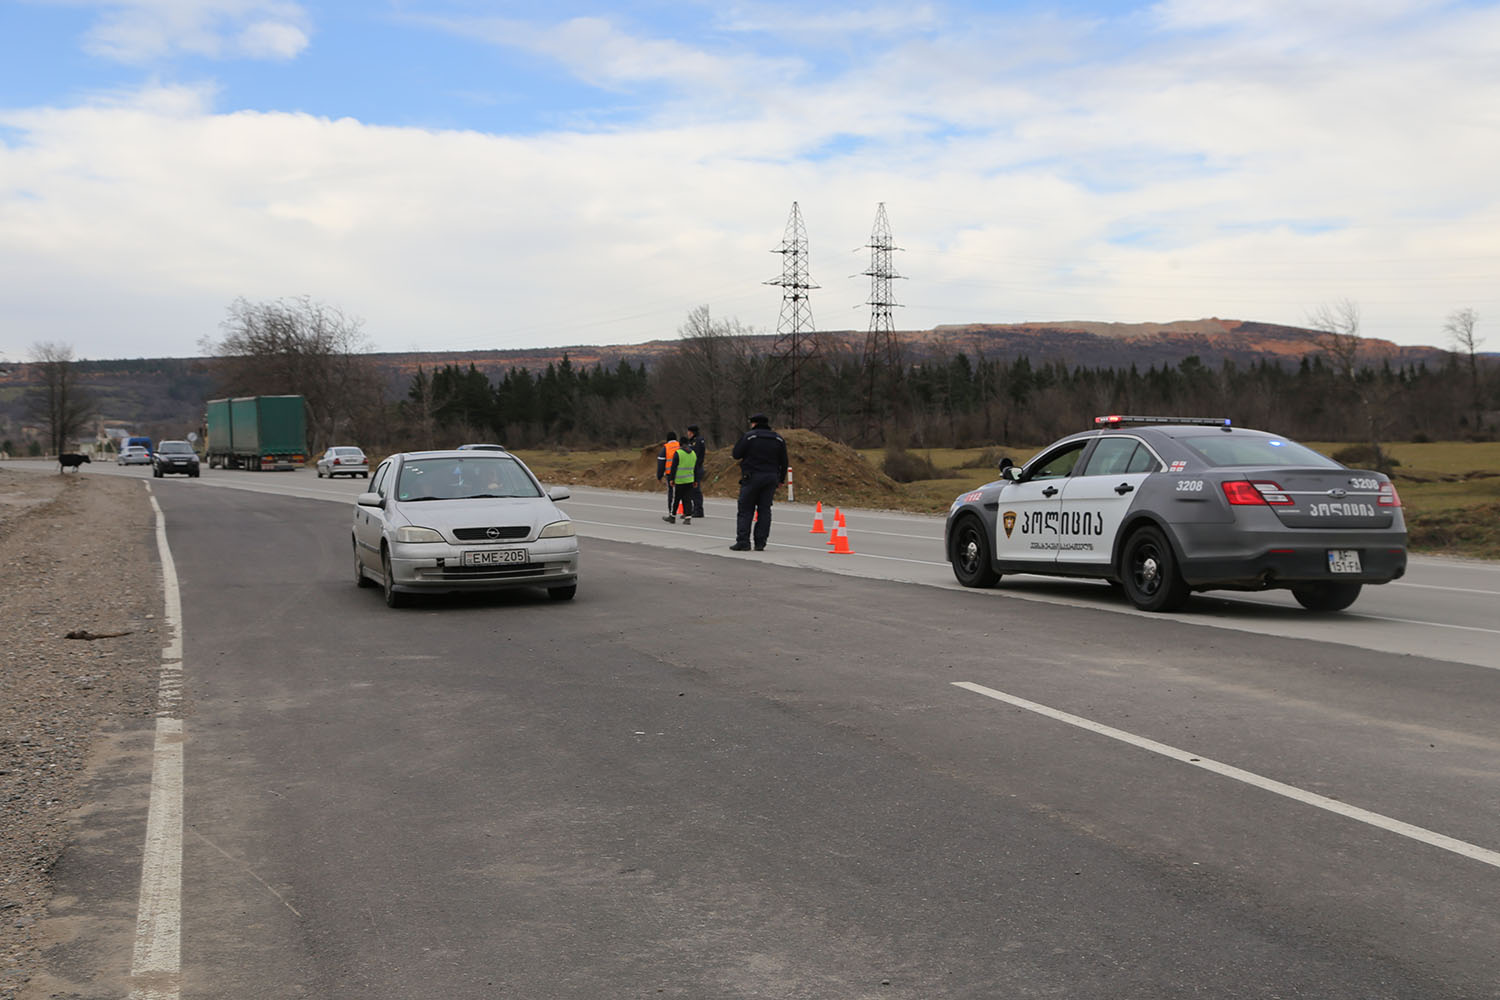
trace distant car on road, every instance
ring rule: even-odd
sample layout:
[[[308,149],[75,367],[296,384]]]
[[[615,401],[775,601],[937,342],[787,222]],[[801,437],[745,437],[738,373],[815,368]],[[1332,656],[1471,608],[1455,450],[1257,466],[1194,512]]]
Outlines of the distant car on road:
[[[318,478],[326,476],[330,478],[340,475],[369,477],[368,459],[362,449],[352,446],[335,446],[327,449],[319,458],[316,464]]]
[[[381,583],[387,605],[399,607],[410,593],[542,587],[553,600],[571,600],[576,594],[580,556],[573,522],[554,502],[567,499],[571,492],[562,485],[547,491],[518,457],[489,450],[459,450],[401,453],[381,461],[370,481],[370,491],[357,496],[353,515],[352,536],[356,583],[361,587]]]
[[[121,449],[116,458],[117,465],[150,465],[152,460],[149,452],[144,446],[126,446]]]
[[[1222,419],[1111,416],[1096,418],[1096,429],[1065,437],[1044,449],[1023,466],[1002,467],[1002,478],[954,499],[945,524],[946,551],[957,581],[967,587],[991,587],[1007,572],[1104,578],[1120,584],[1127,598],[1142,611],[1168,611],[1180,607],[1193,591],[1287,589],[1309,611],[1340,611],[1354,602],[1365,584],[1382,584],[1403,576],[1407,565],[1406,532],[1400,498],[1390,478],[1378,472],[1352,469],[1279,435],[1237,427]]]
[[[181,474],[196,478],[200,476],[200,465],[198,456],[190,443],[184,440],[166,440],[160,442],[151,458],[154,476],[158,478],[168,474]]]

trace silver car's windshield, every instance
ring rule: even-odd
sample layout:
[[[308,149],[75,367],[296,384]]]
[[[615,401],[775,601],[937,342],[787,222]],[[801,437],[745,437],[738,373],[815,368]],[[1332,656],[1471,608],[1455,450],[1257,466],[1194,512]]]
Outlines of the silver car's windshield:
[[[1271,436],[1237,434],[1231,433],[1179,438],[1181,442],[1214,467],[1257,466],[1274,466],[1328,468],[1343,468],[1340,464],[1315,451],[1288,439]]]
[[[397,500],[409,502],[420,501],[483,498],[533,498],[542,496],[540,489],[519,463],[510,456],[480,454],[472,456],[408,460],[403,464],[397,486]]]

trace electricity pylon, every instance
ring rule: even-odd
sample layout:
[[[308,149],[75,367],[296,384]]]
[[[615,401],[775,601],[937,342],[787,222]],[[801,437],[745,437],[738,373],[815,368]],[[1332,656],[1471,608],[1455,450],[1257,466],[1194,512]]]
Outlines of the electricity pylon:
[[[892,262],[892,253],[902,248],[895,247],[884,203],[879,203],[868,247],[870,251],[870,266],[863,274],[871,278],[870,295],[867,304],[871,307],[870,322],[863,357],[866,385],[866,408],[867,422],[871,431],[877,429],[881,421],[878,409],[883,404],[893,409],[897,401],[896,389],[901,379],[902,361],[900,346],[895,334],[892,310],[900,305],[894,301],[891,282],[904,276],[897,273]]]
[[[819,355],[808,292],[819,287],[810,280],[807,235],[798,204],[794,201],[781,246],[770,251],[783,255],[782,276],[764,283],[783,287],[783,296],[777,327],[777,338],[771,356],[773,394],[786,400],[786,426],[802,426],[802,388],[805,366]]]

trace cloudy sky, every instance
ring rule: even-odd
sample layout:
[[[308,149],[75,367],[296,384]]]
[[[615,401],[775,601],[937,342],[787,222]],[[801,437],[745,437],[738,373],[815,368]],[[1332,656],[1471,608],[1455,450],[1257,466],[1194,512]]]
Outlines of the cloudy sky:
[[[774,333],[780,305],[781,242],[794,201],[806,220],[817,329],[867,329],[871,225],[884,202],[897,246],[897,327],[1046,320],[1163,321],[1215,316],[1303,325],[1316,307],[1349,299],[1360,307],[1366,336],[1445,346],[1444,318],[1472,307],[1490,350],[1500,341],[1500,126],[1500,3],[1427,0],[1103,0],[1081,3],[624,0],[620,2],[440,0],[0,0],[0,360],[25,360],[36,342],[69,343],[80,357],[195,356],[218,333],[233,300],[308,296],[360,320],[374,350],[499,348],[634,342],[674,336],[693,307]]]

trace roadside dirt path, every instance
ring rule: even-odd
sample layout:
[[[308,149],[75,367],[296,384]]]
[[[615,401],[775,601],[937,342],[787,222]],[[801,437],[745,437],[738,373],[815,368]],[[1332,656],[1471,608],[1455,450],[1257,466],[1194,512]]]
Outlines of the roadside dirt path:
[[[46,944],[39,933],[53,890],[51,872],[68,845],[72,815],[89,805],[81,800],[81,783],[108,733],[153,715],[163,638],[159,631],[162,613],[161,578],[156,554],[154,517],[146,490],[140,481],[76,473],[51,475],[7,470],[0,463],[0,1000],[15,1000],[40,969]]]

